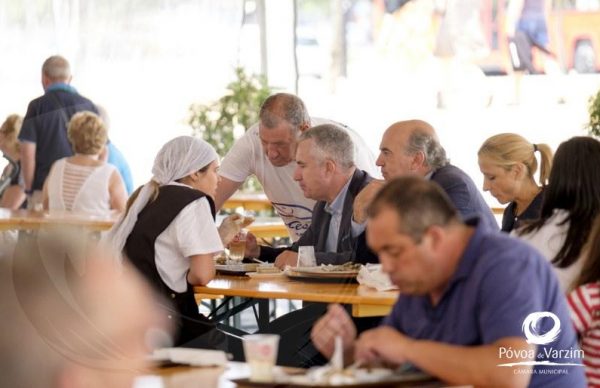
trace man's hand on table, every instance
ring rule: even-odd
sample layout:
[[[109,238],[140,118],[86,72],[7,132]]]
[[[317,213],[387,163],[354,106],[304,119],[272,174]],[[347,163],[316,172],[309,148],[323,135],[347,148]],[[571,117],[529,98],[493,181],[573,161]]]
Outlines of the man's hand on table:
[[[285,250],[285,251],[278,255],[275,261],[274,265],[278,268],[282,270],[287,266],[297,266],[298,254],[298,253],[293,251],[287,250]]]
[[[395,365],[400,365],[406,361],[406,354],[413,340],[389,326],[380,326],[380,327],[366,331],[361,334],[356,342],[354,352],[354,360],[362,364],[376,364],[380,362]]]
[[[328,359],[332,357],[334,351],[335,337],[340,336],[342,340],[344,351],[344,357],[347,364],[351,361],[355,339],[357,334],[355,325],[345,309],[340,304],[332,304],[328,306],[327,313],[315,323],[311,332],[311,339],[316,348]]]

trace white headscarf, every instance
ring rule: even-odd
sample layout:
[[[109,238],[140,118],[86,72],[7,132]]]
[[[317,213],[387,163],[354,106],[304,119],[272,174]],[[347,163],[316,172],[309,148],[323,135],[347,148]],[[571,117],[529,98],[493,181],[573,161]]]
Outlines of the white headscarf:
[[[153,176],[151,180],[162,186],[183,178],[199,170],[218,159],[218,155],[212,146],[204,140],[190,136],[181,136],[173,139],[165,144],[160,150],[156,156],[152,170]],[[137,222],[138,216],[148,203],[153,192],[151,181],[144,185],[127,213],[123,213],[107,234],[105,241],[116,256],[120,258],[126,241]]]

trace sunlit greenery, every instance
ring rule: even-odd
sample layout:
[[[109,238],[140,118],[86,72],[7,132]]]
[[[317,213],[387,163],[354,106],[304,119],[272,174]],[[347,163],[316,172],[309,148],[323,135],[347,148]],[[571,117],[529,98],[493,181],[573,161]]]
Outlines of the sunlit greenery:
[[[232,146],[235,139],[234,134],[235,130],[245,131],[258,120],[259,109],[265,99],[270,95],[272,90],[267,84],[266,79],[261,76],[247,74],[243,68],[239,67],[235,69],[236,79],[228,85],[226,94],[216,101],[205,104],[194,103],[190,107],[190,115],[188,122],[193,130],[193,134],[201,137],[214,146],[220,156],[224,156]],[[249,180],[243,188],[248,191],[256,191],[260,189],[260,185],[254,180]]]
[[[600,136],[600,89],[596,95],[590,98],[588,110],[589,110],[589,121],[587,127],[590,134],[596,136]]]

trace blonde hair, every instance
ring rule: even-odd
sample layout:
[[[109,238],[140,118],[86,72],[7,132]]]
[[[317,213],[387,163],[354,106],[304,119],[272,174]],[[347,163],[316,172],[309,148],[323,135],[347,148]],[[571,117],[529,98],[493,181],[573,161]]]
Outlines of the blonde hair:
[[[550,147],[546,144],[535,144],[531,143],[521,136],[514,133],[503,133],[488,138],[479,149],[478,156],[488,159],[492,163],[509,171],[516,163],[522,163],[526,166],[529,178],[533,179],[538,167],[538,163],[535,156],[536,151],[540,151],[540,173],[539,182],[543,187],[547,184],[552,165],[553,153]]]
[[[77,112],[71,119],[68,128],[68,138],[73,148],[74,152],[86,155],[95,155],[99,153],[107,143],[107,131],[103,122],[99,116],[91,112]]]
[[[15,151],[19,151],[19,146],[18,137],[23,121],[22,117],[17,114],[10,114],[6,119],[0,127],[0,134],[4,134],[8,147],[14,149]]]

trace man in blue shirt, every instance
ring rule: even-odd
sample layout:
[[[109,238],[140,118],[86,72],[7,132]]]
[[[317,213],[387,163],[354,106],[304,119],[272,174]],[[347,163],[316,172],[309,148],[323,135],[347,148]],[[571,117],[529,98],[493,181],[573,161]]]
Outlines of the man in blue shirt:
[[[76,112],[85,111],[98,112],[93,103],[88,99],[80,95],[70,84],[72,78],[69,64],[67,60],[60,56],[50,56],[44,63],[42,67],[42,85],[45,91],[44,95],[33,100],[29,104],[19,136],[21,143],[21,164],[26,194],[31,195],[34,191],[41,192],[45,180],[53,163],[59,159],[73,154],[67,135],[67,126],[70,119]]]
[[[436,183],[443,189],[459,212],[464,217],[478,215],[482,218],[482,223],[494,230],[499,230],[498,225],[490,209],[472,180],[465,172],[455,166],[451,165],[433,127],[427,122],[420,120],[408,120],[394,123],[385,132],[380,143],[380,153],[375,163],[381,168],[382,176],[387,181],[397,177],[414,175],[423,177]],[[370,203],[375,193],[382,186],[382,181],[375,181],[359,194],[355,203],[354,219],[360,222],[365,218],[365,214],[361,214],[359,210],[365,208],[364,203]]]
[[[477,386],[530,386],[583,387],[586,383],[576,336],[571,323],[566,302],[548,262],[533,248],[509,236],[493,232],[483,226],[478,218],[462,220],[446,195],[437,185],[416,176],[392,180],[376,196],[369,210],[367,240],[370,247],[378,253],[383,269],[400,289],[400,296],[391,312],[378,328],[364,332],[356,339],[356,331],[348,315],[337,305],[330,306],[327,313],[312,329],[312,338],[315,345],[327,358],[332,356],[334,338],[339,335],[343,338],[346,362],[356,361],[366,363],[381,361],[393,364],[409,363],[421,370],[450,384],[471,384]],[[556,338],[543,338],[559,328]]]

